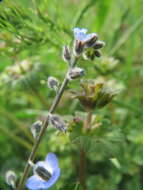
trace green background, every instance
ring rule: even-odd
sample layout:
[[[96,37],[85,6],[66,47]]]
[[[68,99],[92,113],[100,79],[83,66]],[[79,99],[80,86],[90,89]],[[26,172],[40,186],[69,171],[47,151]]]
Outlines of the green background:
[[[55,93],[48,88],[46,83],[48,76],[53,76],[62,81],[67,69],[67,65],[62,59],[62,46],[66,44],[72,45],[73,36],[72,29],[76,27],[88,28],[89,32],[95,32],[99,34],[100,39],[106,42],[106,46],[102,49],[102,56],[108,59],[112,57],[118,61],[118,65],[109,72],[100,63],[100,58],[95,59],[93,62],[80,60],[79,66],[86,70],[86,74],[85,78],[91,79],[95,79],[101,76],[108,80],[114,79],[124,88],[113,102],[108,106],[99,111],[95,110],[94,114],[98,114],[103,125],[95,131],[95,136],[92,138],[85,137],[84,142],[85,148],[87,152],[87,165],[86,180],[89,190],[142,190],[143,188],[143,84],[143,13],[143,0],[40,0],[16,0],[12,1],[6,0],[0,1],[0,176],[4,177],[6,171],[10,169],[14,170],[19,177],[22,174],[24,166],[30,152],[34,140],[30,132],[30,127],[35,120],[44,119],[53,100]],[[79,149],[78,144],[69,142],[65,136],[58,136],[55,129],[50,126],[38,150],[36,160],[42,160],[48,152],[52,152],[56,153],[59,159],[61,170],[61,177],[55,185],[50,189],[63,190],[77,190],[82,189],[78,183]],[[77,112],[84,116],[83,107],[75,100],[71,100],[69,89],[79,89],[79,79],[70,83],[61,100],[56,112],[65,118],[69,118]],[[21,68],[19,63],[24,60],[26,61]],[[86,148],[90,145],[91,150]],[[3,181],[0,185],[2,189]]]

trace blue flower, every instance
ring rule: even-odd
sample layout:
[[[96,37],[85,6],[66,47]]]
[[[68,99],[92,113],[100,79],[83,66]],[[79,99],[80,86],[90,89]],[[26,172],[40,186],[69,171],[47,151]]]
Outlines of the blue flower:
[[[75,40],[77,40],[83,43],[90,41],[91,39],[96,37],[97,39],[97,34],[96,33],[86,34],[87,33],[87,29],[83,28],[75,28],[73,29]]]
[[[51,153],[49,153],[46,157],[45,161],[40,161],[35,164],[34,163],[33,170],[34,175],[30,177],[27,181],[26,186],[29,190],[42,190],[50,188],[51,186],[55,184],[55,183],[58,179],[60,175],[60,169],[58,165],[58,160],[55,154]]]

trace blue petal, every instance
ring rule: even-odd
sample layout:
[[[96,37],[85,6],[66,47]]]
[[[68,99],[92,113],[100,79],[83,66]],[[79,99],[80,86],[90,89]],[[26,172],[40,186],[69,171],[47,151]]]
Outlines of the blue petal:
[[[84,33],[84,35],[87,31],[87,29],[83,28],[75,28],[73,29],[74,33]]]
[[[86,34],[86,38],[85,36],[84,41],[85,42],[89,40],[95,36],[97,36],[97,34],[96,33],[92,33],[90,34]]]
[[[28,179],[26,183],[26,187],[31,190],[39,190],[44,189],[44,181],[42,180],[38,177],[34,175],[29,178]]]
[[[86,34],[79,33],[75,35],[75,39],[79,40],[80,41],[84,41],[86,37]]]
[[[60,175],[60,168],[57,168],[56,171],[55,170],[52,176],[48,181],[43,183],[44,185],[44,189],[46,189],[50,187],[55,184],[58,179]]]
[[[54,172],[52,176],[48,181],[44,181],[39,178],[40,177],[35,176],[35,175],[30,177],[27,181],[26,186],[29,190],[41,190],[46,189],[54,185],[58,179],[60,175],[60,168],[57,168]]]
[[[51,153],[49,153],[46,157],[45,161],[49,168],[50,167],[51,168],[53,172],[58,168],[58,160],[55,154]]]
[[[38,166],[45,167],[45,162],[43,161],[39,161],[34,165]]]
[[[74,35],[75,39],[81,41],[85,41],[83,40],[87,37],[86,36],[87,29],[81,28],[83,29],[78,28],[74,28],[73,31],[74,31]]]

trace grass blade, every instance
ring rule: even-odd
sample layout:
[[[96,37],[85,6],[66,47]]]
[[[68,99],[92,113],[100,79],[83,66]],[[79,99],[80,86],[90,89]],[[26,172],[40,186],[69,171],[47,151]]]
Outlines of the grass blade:
[[[131,38],[131,34],[132,35],[142,26],[143,22],[143,16],[137,20],[135,24],[130,27],[121,37],[117,42],[111,51],[110,54],[111,55],[115,54],[118,50],[119,49],[123,46],[121,45],[125,45],[124,44],[129,38],[130,36]]]

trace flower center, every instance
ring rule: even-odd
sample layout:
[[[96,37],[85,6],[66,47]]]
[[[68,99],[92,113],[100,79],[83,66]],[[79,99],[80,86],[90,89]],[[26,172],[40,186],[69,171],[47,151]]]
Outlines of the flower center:
[[[39,166],[35,168],[35,173],[41,178],[46,181],[50,179],[49,178],[51,177],[51,174],[48,170],[41,166]]]

